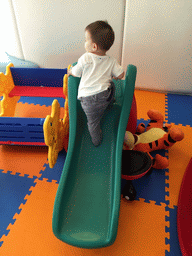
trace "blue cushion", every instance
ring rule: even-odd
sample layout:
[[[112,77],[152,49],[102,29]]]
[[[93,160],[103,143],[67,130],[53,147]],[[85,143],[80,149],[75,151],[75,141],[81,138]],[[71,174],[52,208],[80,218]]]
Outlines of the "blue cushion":
[[[40,67],[36,64],[30,61],[27,61],[10,55],[6,52],[7,57],[8,58],[3,60],[5,61],[0,62],[0,72],[1,72],[5,73],[6,71],[6,67],[10,62],[13,63],[14,67],[29,68],[38,68]]]
[[[6,68],[6,67],[9,63],[10,62],[7,55],[6,56],[5,52],[1,52],[0,55],[0,72],[5,72]]]
[[[7,62],[3,61],[5,62],[0,62],[0,72],[6,73],[5,72],[6,70],[6,66],[10,63],[8,62]]]

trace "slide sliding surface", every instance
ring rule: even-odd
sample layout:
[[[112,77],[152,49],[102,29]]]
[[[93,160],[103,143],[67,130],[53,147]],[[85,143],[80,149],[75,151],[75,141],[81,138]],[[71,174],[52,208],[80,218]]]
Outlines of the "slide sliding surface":
[[[136,67],[132,65],[128,65],[125,80],[119,81],[114,81],[116,88],[116,102],[107,109],[101,121],[101,126],[103,133],[103,139],[102,143],[99,147],[95,147],[92,143],[88,130],[86,117],[77,98],[78,87],[80,79],[70,76],[68,83],[69,113],[69,143],[67,155],[55,200],[52,225],[55,236],[64,242],[77,247],[86,248],[99,248],[108,246],[114,243],[117,233],[121,193],[121,170],[122,150],[125,132],[133,99],[136,75]]]

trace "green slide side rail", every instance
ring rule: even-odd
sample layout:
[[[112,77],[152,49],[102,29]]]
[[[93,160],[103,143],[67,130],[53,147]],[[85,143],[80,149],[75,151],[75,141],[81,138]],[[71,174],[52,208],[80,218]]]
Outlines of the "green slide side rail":
[[[121,166],[123,142],[132,102],[134,92],[136,76],[136,67],[132,65],[128,65],[125,80],[115,81],[116,91],[116,102],[107,109],[101,121],[101,126],[103,133],[103,139],[102,143],[98,148],[93,145],[88,131],[86,117],[77,98],[77,95],[80,79],[70,76],[68,83],[69,113],[69,145],[67,155],[56,196],[54,205],[52,225],[53,232],[57,238],[66,243],[81,248],[99,248],[108,246],[114,243],[117,234],[121,194]]]

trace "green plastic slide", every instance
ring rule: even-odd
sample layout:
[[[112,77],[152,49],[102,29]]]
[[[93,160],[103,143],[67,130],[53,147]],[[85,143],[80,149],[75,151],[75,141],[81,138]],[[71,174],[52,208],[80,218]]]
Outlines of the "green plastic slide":
[[[97,147],[93,145],[88,131],[86,117],[77,98],[78,86],[81,79],[70,76],[68,83],[69,113],[69,143],[67,155],[55,200],[52,225],[55,236],[64,242],[71,245],[82,248],[99,248],[108,246],[114,243],[117,234],[121,194],[121,166],[123,142],[132,102],[134,92],[136,76],[136,67],[132,65],[128,65],[125,80],[118,81],[114,81],[116,88],[116,95],[115,93],[116,102],[107,109],[101,121],[101,126],[103,133],[103,140],[101,145]]]

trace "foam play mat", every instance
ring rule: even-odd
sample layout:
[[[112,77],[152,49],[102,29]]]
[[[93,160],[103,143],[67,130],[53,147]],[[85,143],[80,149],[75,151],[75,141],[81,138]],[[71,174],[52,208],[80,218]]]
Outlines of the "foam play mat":
[[[57,239],[54,235],[52,229],[52,219],[54,202],[64,163],[66,158],[66,154],[64,150],[59,153],[58,160],[54,167],[50,169],[48,164],[47,155],[48,151],[47,147],[29,146],[22,146],[0,145],[0,152],[0,256],[45,256],[50,255],[55,256],[59,255],[68,256],[76,255],[81,256],[104,256],[108,255],[115,256],[135,256],[156,255],[160,256],[167,255],[178,256],[182,255],[181,253],[177,231],[177,215],[178,199],[183,176],[190,160],[192,156],[192,114],[191,110],[192,102],[192,97],[189,96],[159,93],[136,90],[135,94],[137,105],[137,112],[138,124],[142,122],[148,124],[149,120],[147,114],[148,109],[155,109],[160,111],[163,115],[166,122],[182,129],[185,135],[184,139],[176,144],[168,150],[162,150],[158,153],[168,158],[169,162],[169,168],[161,170],[153,169],[151,173],[146,175],[139,179],[132,181],[137,193],[135,201],[127,201],[121,196],[121,202],[117,237],[113,245],[105,248],[95,249],[83,249],[71,246]],[[52,98],[45,98],[21,97],[16,107],[16,116],[25,117],[35,117],[44,118],[51,113]],[[62,108],[64,105],[64,99],[58,99]],[[122,189],[124,185],[124,180],[122,180]],[[61,115],[63,116],[63,109]]]

